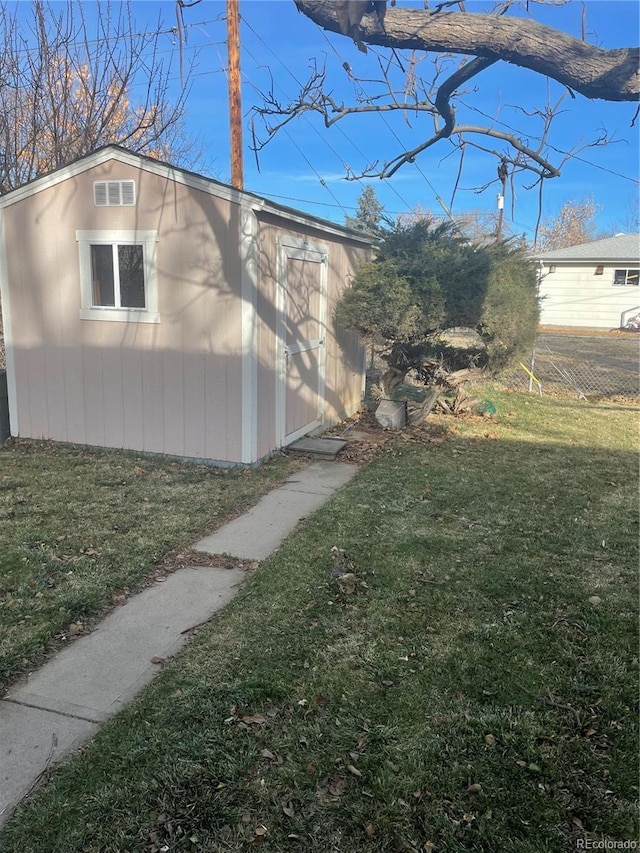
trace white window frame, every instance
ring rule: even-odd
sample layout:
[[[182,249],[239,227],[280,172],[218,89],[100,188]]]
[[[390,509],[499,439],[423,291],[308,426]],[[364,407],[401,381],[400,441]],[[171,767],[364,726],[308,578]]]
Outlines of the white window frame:
[[[637,287],[639,283],[638,280],[638,267],[634,267],[630,268],[626,267],[614,268],[613,283],[614,287]],[[620,272],[625,272],[625,281],[622,283],[615,283],[616,274]],[[636,280],[635,283],[629,281],[630,273],[633,274]]]
[[[81,295],[80,319],[106,321],[146,323],[159,323],[156,259],[157,231],[112,230],[87,231],[78,229],[76,236],[79,252]],[[93,305],[91,245],[142,245],[143,251],[145,294],[145,309],[135,308]],[[119,294],[115,297],[119,300]]]

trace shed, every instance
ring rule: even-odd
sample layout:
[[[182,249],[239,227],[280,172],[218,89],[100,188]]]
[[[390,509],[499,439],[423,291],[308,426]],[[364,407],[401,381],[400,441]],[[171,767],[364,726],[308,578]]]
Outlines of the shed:
[[[639,273],[640,269],[640,234],[619,234],[613,237],[534,255],[540,266],[541,324],[547,326],[581,327],[608,330],[623,327],[640,311]]]
[[[365,353],[354,333],[337,326],[334,317],[336,303],[361,262],[369,257],[370,241],[360,233],[233,188],[223,183],[110,145],[0,197],[0,282],[5,339],[11,435],[171,455],[229,464],[253,464],[318,427],[326,427],[355,412],[362,400]]]

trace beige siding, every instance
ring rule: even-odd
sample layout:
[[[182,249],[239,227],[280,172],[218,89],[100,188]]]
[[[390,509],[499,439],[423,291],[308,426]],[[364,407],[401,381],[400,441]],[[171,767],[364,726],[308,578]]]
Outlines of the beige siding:
[[[240,206],[160,174],[114,159],[10,202],[3,210],[12,334],[11,346],[17,401],[17,419],[20,436],[240,463],[255,435],[242,425],[243,400],[242,377],[253,376],[252,353],[241,351],[254,327],[245,306],[243,328],[242,283],[244,275],[246,297],[247,267],[242,268]],[[280,357],[278,350],[278,237],[285,235],[324,246],[327,254],[327,303],[325,377],[323,422],[326,426],[355,411],[361,402],[363,354],[355,336],[334,326],[336,300],[368,252],[362,245],[321,229],[294,224],[286,215],[260,212],[258,216],[256,323],[257,399],[245,388],[244,412],[257,411],[257,458],[263,458],[278,447]],[[76,231],[157,231],[156,255],[159,323],[81,319],[81,279]],[[137,202],[134,207],[94,207],[93,181],[134,179]]]
[[[258,234],[258,291],[256,303],[257,325],[257,392],[258,422],[257,453],[259,458],[266,456],[277,447],[276,428],[277,375],[276,368],[278,355],[276,346],[277,326],[277,229],[265,222],[260,220]]]
[[[240,461],[240,403],[241,399],[240,270],[237,206],[116,161],[94,168],[5,208],[8,279],[11,293],[13,342],[20,435],[229,461]],[[81,295],[76,230],[136,230],[158,231],[157,257],[160,324],[80,320]],[[137,203],[135,207],[93,207],[93,180],[132,178],[136,181]]]
[[[324,424],[328,426],[355,412],[361,403],[362,385],[363,353],[355,334],[336,329],[334,319],[335,307],[340,294],[348,285],[360,262],[366,259],[367,251],[363,246],[319,230],[305,229],[270,214],[259,214],[259,279],[260,283],[257,306],[258,324],[258,456],[264,456],[277,446],[276,426],[278,414],[276,410],[278,374],[277,331],[277,316],[278,236],[292,236],[325,246],[328,254],[325,389]]]
[[[547,265],[544,269],[540,288],[541,304],[541,324],[562,326],[610,329],[617,328],[628,320],[630,316],[640,311],[640,292],[638,286],[613,286],[615,269],[638,268],[628,263],[606,264],[602,275],[595,276],[596,262],[572,265],[557,263],[555,271],[551,273]]]

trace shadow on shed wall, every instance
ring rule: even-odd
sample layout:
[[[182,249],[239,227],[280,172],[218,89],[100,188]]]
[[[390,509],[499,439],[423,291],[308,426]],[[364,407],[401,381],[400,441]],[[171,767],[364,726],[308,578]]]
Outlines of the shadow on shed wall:
[[[2,444],[10,437],[8,397],[6,370],[0,370],[0,444]]]

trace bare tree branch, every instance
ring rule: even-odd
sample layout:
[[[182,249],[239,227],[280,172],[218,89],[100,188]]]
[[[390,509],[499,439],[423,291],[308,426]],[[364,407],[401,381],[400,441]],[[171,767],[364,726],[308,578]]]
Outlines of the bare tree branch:
[[[421,153],[448,139],[452,152],[460,152],[460,163],[453,193],[454,198],[460,185],[464,155],[467,146],[496,158],[500,171],[475,192],[482,192],[499,180],[503,198],[509,185],[514,207],[514,180],[530,173],[532,180],[524,189],[541,188],[546,179],[557,177],[565,163],[586,148],[611,144],[613,140],[605,130],[598,138],[574,146],[569,152],[557,150],[549,141],[554,120],[561,114],[563,102],[580,94],[588,98],[622,102],[637,100],[640,92],[639,48],[604,50],[525,17],[509,18],[507,14],[516,4],[515,0],[497,2],[492,12],[468,14],[459,0],[445,0],[430,10],[381,8],[381,4],[368,3],[345,0],[294,0],[298,9],[323,29],[351,36],[362,50],[365,44],[393,49],[392,56],[371,50],[379,72],[358,77],[347,60],[341,63],[355,90],[351,103],[337,99],[328,83],[327,69],[313,63],[311,77],[294,99],[283,104],[274,93],[274,84],[253,111],[263,122],[265,135],[254,136],[254,151],[260,151],[282,127],[300,115],[311,112],[321,117],[327,129],[351,115],[399,112],[411,128],[412,117],[431,116],[433,126],[423,140],[385,160],[368,164],[357,174],[348,166],[345,179],[390,178],[405,164],[414,162]],[[483,84],[474,82],[482,72],[500,60],[547,77],[547,104],[529,112],[518,105],[505,105],[540,123],[532,136],[499,119],[500,109],[487,116],[465,98]],[[456,108],[475,111],[488,121],[457,121]],[[551,100],[552,80],[565,87],[560,99]],[[431,69],[428,76],[422,77],[418,65],[426,61]],[[573,0],[552,0],[557,6]]]
[[[137,34],[128,3],[98,2],[90,31],[83,5],[70,0],[65,4],[49,4],[41,0],[33,0],[31,20],[16,12],[15,5],[0,1],[0,27],[2,34],[0,67],[0,194],[110,143],[117,143],[147,154],[192,165],[197,159],[192,140],[184,138],[183,109],[187,93],[185,89],[175,100],[170,98],[170,66],[159,57],[158,47],[161,31]]]
[[[508,157],[504,152],[489,151],[495,156],[534,173],[537,179],[559,177],[560,171],[544,153],[551,123],[565,96],[560,98],[555,106],[536,111],[543,125],[539,144],[535,150],[513,130],[499,130],[494,127],[468,124],[455,125],[455,112],[449,100],[458,88],[494,62],[490,60],[476,58],[466,63],[440,84],[432,104],[429,91],[424,100],[409,104],[398,98],[388,77],[383,71],[383,83],[387,88],[386,94],[391,102],[384,105],[376,101],[383,96],[369,97],[369,102],[350,106],[338,102],[325,91],[326,71],[314,64],[311,76],[294,101],[283,105],[274,94],[273,80],[268,92],[263,94],[263,104],[253,109],[265,122],[266,138],[254,143],[254,150],[259,151],[290,121],[306,112],[314,112],[322,116],[325,126],[330,127],[348,116],[367,113],[380,113],[401,111],[427,112],[436,118],[434,134],[412,149],[404,151],[380,165],[376,161],[357,175],[348,175],[347,179],[392,177],[404,164],[413,162],[423,152],[442,140],[453,136],[460,137],[459,146],[468,134],[481,135],[506,142],[516,153]],[[276,116],[281,117],[280,121],[274,123],[269,119]],[[349,76],[358,83],[349,68]],[[443,119],[443,124],[439,126],[438,118]],[[601,138],[597,144],[604,144]]]
[[[636,101],[640,96],[640,49],[634,47],[606,50],[580,41],[563,32],[527,19],[461,12],[446,12],[432,13],[420,10],[392,8],[388,10],[382,26],[375,15],[364,15],[359,26],[359,38],[368,44],[394,48],[469,55],[497,61],[501,60],[550,77],[588,98],[612,101]],[[319,26],[333,32],[341,33],[337,10],[340,5],[333,0],[295,0],[297,8]]]

